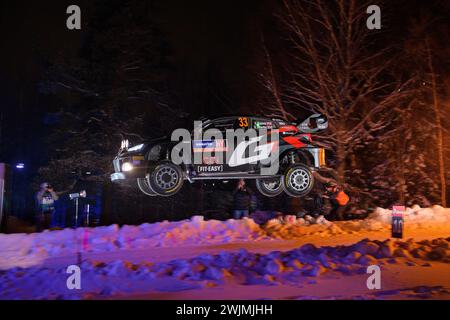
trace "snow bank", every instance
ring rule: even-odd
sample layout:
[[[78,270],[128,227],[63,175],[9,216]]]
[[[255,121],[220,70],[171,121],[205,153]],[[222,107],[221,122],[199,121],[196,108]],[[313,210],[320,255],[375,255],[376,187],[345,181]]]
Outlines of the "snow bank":
[[[322,237],[329,237],[342,234],[363,233],[374,231],[389,231],[391,223],[392,210],[380,208],[377,208],[367,219],[335,222],[329,222],[322,215],[316,219],[306,216],[305,219],[296,219],[292,217],[286,217],[279,219],[273,219],[263,226],[265,233],[271,237],[282,239],[294,239],[312,235],[316,235]],[[407,208],[405,214],[405,228],[409,229],[422,229],[446,227],[450,222],[450,209],[439,206],[434,206],[430,208],[421,208],[417,204],[411,208]]]
[[[144,249],[153,247],[195,246],[205,244],[218,244],[243,241],[254,241],[268,238],[260,227],[252,219],[220,221],[204,221],[202,217],[195,216],[190,220],[178,222],[164,222],[152,224],[145,224],[138,226],[124,226],[120,228],[116,225],[106,227],[72,229],[67,229],[60,231],[47,231],[36,234],[16,234],[8,235],[0,234],[0,269],[13,265],[27,266],[27,260],[34,261],[38,258],[42,260],[49,257],[71,255],[81,250],[88,252],[108,252],[132,249]]]
[[[422,208],[415,204],[412,208],[407,208],[405,214],[405,221],[408,223],[421,223],[430,224],[443,223],[450,222],[450,208],[444,208],[438,205],[434,205],[433,207],[429,208]],[[387,224],[391,223],[392,210],[380,208],[377,208],[369,217],[369,219],[378,221]]]
[[[26,235],[26,234],[0,235],[0,269],[7,269],[14,266],[20,266],[25,267],[33,265],[50,257],[56,257],[72,255],[78,251],[93,252],[114,252],[124,250],[138,250],[153,247],[171,247],[209,245],[276,239],[296,239],[314,235],[320,237],[332,237],[336,235],[359,233],[364,235],[372,231],[388,231],[390,222],[391,210],[378,208],[368,219],[355,221],[329,222],[322,216],[316,219],[308,216],[298,219],[294,216],[288,216],[277,219],[273,219],[261,226],[257,224],[251,219],[220,221],[204,221],[202,217],[194,217],[190,220],[178,222],[164,222],[153,224],[145,224],[138,226],[125,226],[120,228],[116,225],[87,229],[83,228],[75,230],[70,229]],[[406,218],[406,228],[415,229],[443,226],[450,223],[450,210],[437,206],[430,208],[422,208],[416,206],[407,209]]]
[[[0,299],[70,299],[105,298],[121,294],[129,294],[155,291],[170,292],[218,286],[230,281],[243,285],[274,285],[287,284],[301,287],[305,282],[310,283],[317,278],[333,278],[367,273],[367,265],[376,264],[382,267],[387,264],[405,264],[426,267],[429,261],[437,261],[450,264],[449,251],[450,238],[444,238],[428,241],[372,241],[365,239],[351,246],[317,247],[311,244],[304,245],[297,249],[286,252],[277,251],[266,254],[255,254],[242,249],[238,252],[222,252],[215,255],[203,254],[191,259],[180,259],[154,264],[149,263],[135,264],[120,260],[104,263],[86,261],[82,263],[83,285],[82,292],[69,292],[63,285],[67,276],[64,269],[33,268],[27,269],[14,268],[0,273]]]

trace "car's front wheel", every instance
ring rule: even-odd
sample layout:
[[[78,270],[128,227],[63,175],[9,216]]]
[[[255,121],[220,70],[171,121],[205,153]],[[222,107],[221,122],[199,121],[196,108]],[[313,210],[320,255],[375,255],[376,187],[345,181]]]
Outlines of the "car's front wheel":
[[[182,187],[184,183],[184,179],[183,172],[180,167],[172,163],[168,162],[163,162],[158,165],[151,173],[149,177],[149,184],[152,190],[161,196],[171,196],[176,194]]]
[[[148,176],[145,178],[137,178],[137,184],[140,191],[146,195],[151,196],[157,196],[157,194],[151,187],[149,181]]]
[[[283,184],[284,190],[289,196],[296,197],[303,197],[310,193],[314,186],[314,177],[310,169],[306,166],[302,164],[294,164],[287,169],[285,174],[283,178]]]
[[[256,186],[259,192],[263,195],[267,197],[275,197],[279,195],[283,192],[283,187],[282,178],[280,177],[274,177],[276,178],[257,179],[256,182]]]

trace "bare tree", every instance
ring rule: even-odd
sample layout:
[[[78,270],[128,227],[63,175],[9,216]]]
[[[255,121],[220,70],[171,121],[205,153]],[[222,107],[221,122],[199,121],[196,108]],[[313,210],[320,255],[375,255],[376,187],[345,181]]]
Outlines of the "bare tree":
[[[276,96],[283,96],[284,106],[288,105],[327,115],[329,119],[329,129],[323,139],[336,158],[333,174],[340,183],[345,183],[348,166],[357,163],[354,153],[357,149],[376,139],[382,139],[382,135],[389,127],[392,121],[393,111],[407,95],[406,89],[410,81],[396,81],[394,77],[388,76],[392,60],[384,61],[379,58],[388,56],[389,48],[377,48],[373,42],[374,31],[370,31],[366,26],[368,1],[346,0],[329,1],[319,0],[302,1],[294,0],[283,0],[284,10],[278,16],[287,33],[287,38],[291,46],[288,57],[289,63],[286,72],[291,81],[283,86],[283,93],[280,94],[271,72],[266,73],[266,86],[274,93],[275,101],[280,100]],[[278,102],[274,104],[280,108],[282,104]],[[269,71],[273,65],[268,63]],[[282,109],[281,114],[287,113]]]
[[[433,56],[431,52],[431,48],[427,37],[425,41],[426,45],[426,51],[427,63],[431,78],[431,90],[433,98],[433,109],[435,117],[436,137],[437,144],[437,149],[439,168],[439,174],[441,190],[441,202],[442,206],[446,207],[446,180],[445,173],[444,152],[443,135],[443,131],[441,117],[441,110],[439,101],[438,96],[437,79],[437,75],[434,67],[433,60]]]
[[[264,54],[264,66],[263,71],[260,75],[260,79],[262,84],[269,96],[267,99],[264,99],[263,106],[268,116],[276,117],[280,117],[291,120],[295,119],[295,116],[291,113],[287,111],[287,107],[284,105],[282,87],[276,76],[275,68],[272,61],[272,57],[267,47],[265,40],[264,34],[261,32],[261,44]]]
[[[408,205],[418,204],[428,206],[436,201],[439,197],[440,191],[436,179],[437,166],[433,156],[434,145],[429,141],[433,141],[435,134],[433,128],[424,117],[424,112],[426,106],[420,98],[425,92],[421,85],[417,85],[414,93],[405,108],[395,110],[398,115],[394,119],[393,128],[384,137],[383,142],[370,148],[370,152],[363,155],[369,159],[373,157],[376,161],[368,161],[371,165],[366,187],[370,188],[371,194],[379,205],[389,206],[395,203],[402,203]]]
[[[411,23],[412,36],[406,44],[406,51],[416,63],[416,69],[421,76],[423,83],[423,89],[424,93],[421,97],[425,105],[425,109],[430,108],[426,105],[430,105],[433,116],[430,125],[434,131],[434,143],[436,151],[434,159],[437,163],[440,189],[440,199],[441,205],[445,207],[447,205],[446,170],[445,161],[444,128],[443,121],[446,111],[444,106],[445,102],[445,82],[442,67],[440,73],[437,69],[439,65],[446,65],[450,51],[446,48],[447,41],[445,41],[445,50],[440,43],[442,35],[434,29],[439,29],[439,21],[427,15],[422,14],[419,18]],[[439,60],[445,62],[439,64]]]

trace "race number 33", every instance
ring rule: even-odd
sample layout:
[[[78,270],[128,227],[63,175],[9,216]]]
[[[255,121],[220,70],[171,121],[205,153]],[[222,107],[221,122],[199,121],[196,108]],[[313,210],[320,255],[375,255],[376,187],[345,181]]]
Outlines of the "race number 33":
[[[239,127],[242,128],[248,128],[249,126],[249,119],[246,117],[240,117],[239,120]]]

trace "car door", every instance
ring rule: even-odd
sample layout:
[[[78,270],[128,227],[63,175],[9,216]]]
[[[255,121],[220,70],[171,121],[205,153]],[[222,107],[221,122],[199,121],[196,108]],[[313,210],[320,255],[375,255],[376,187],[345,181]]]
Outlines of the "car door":
[[[255,155],[257,162],[256,166],[259,170],[262,164],[267,166],[270,162],[270,157],[274,151],[275,152],[278,147],[278,126],[276,122],[269,118],[261,117],[251,117],[251,128],[255,130],[257,134],[258,139],[257,140],[257,151]],[[271,133],[276,131],[276,140],[272,141]]]
[[[235,118],[222,118],[210,121],[202,127],[202,135],[201,139],[198,138],[193,140],[192,148],[194,163],[194,169],[197,175],[202,176],[209,176],[220,175],[229,172],[229,167],[226,162],[227,157],[228,145],[226,138],[226,131],[234,127]],[[212,136],[215,131],[220,136]]]
[[[253,173],[254,164],[250,163],[249,160],[251,140],[254,140],[249,134],[248,130],[251,129],[251,117],[245,116],[241,116],[233,118],[233,128],[234,132],[233,137],[228,136],[226,140],[228,148],[227,171],[231,172],[247,174],[249,173]]]

